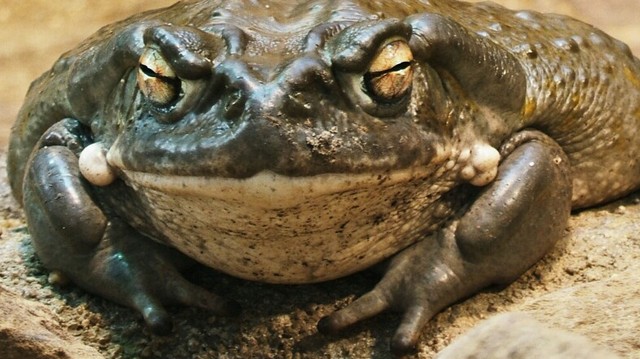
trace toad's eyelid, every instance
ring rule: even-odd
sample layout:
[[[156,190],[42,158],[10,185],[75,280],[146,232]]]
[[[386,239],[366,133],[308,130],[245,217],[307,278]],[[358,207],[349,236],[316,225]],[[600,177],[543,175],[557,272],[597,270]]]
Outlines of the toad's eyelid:
[[[331,57],[331,61],[334,67],[339,71],[355,73],[363,73],[369,68],[373,59],[377,57],[382,49],[387,45],[396,41],[402,41],[407,44],[411,34],[411,27],[407,24],[393,20],[388,20],[371,23],[365,22],[353,25],[343,30],[338,34],[330,39],[328,43],[328,48],[334,53]]]
[[[209,76],[212,70],[211,61],[206,53],[199,52],[198,49],[207,48],[217,48],[213,43],[219,40],[217,36],[213,36],[198,29],[186,26],[182,27],[178,26],[161,25],[146,30],[144,37],[144,41],[147,48],[155,48],[160,56],[163,56],[164,60],[171,65],[172,69],[180,78],[193,80],[203,78]]]

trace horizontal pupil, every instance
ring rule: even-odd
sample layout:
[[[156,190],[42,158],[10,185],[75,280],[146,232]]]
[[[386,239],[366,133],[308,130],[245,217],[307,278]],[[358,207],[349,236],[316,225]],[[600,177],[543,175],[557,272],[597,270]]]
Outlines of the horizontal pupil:
[[[149,67],[139,62],[139,70],[145,75],[156,80],[155,82],[155,86],[148,87],[146,95],[151,102],[158,106],[164,106],[172,103],[177,100],[180,94],[181,86],[181,80],[176,77],[171,77],[163,76],[154,71]]]
[[[411,65],[411,61],[406,61],[398,64],[386,70],[374,72],[369,72],[366,74],[368,78],[373,78],[378,77],[384,75],[388,73],[400,71],[405,69]]]
[[[152,77],[158,77],[158,74],[145,65],[144,64],[140,64],[139,66],[141,71],[146,75]]]
[[[156,78],[170,85],[175,87],[179,87],[180,83],[180,79],[172,77],[162,76],[157,73],[147,66],[143,64],[139,64],[140,70],[147,76]]]

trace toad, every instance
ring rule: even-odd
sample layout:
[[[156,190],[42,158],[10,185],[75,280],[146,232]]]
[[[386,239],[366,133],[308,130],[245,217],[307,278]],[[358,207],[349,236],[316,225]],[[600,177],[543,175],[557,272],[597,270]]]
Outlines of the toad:
[[[237,304],[183,279],[179,263],[188,258],[242,279],[273,283],[312,283],[342,277],[384,262],[386,271],[376,288],[319,322],[319,329],[330,334],[388,309],[402,311],[401,323],[390,343],[393,350],[402,353],[413,348],[425,323],[441,309],[490,285],[511,283],[536,262],[563,236],[571,209],[591,206],[620,197],[639,187],[640,62],[624,44],[589,25],[563,16],[509,10],[491,3],[471,4],[455,1],[232,1],[183,1],[109,25],[60,58],[51,69],[32,84],[11,135],[8,168],[13,194],[23,204],[36,253],[47,268],[61,273],[86,290],[137,309],[155,333],[171,331],[171,319],[164,305],[177,303],[205,308],[221,315],[238,312]]]

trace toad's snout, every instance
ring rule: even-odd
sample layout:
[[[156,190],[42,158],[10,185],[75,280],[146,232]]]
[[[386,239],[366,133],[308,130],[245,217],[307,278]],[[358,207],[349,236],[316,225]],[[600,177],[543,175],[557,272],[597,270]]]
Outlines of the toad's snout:
[[[312,117],[318,113],[330,98],[335,99],[332,95],[339,91],[330,69],[323,61],[313,54],[309,54],[295,60],[283,67],[271,68],[265,65],[259,66],[237,59],[227,59],[214,68],[214,87],[212,91],[221,108],[221,115],[228,120],[259,118],[267,116],[276,116],[302,120]]]

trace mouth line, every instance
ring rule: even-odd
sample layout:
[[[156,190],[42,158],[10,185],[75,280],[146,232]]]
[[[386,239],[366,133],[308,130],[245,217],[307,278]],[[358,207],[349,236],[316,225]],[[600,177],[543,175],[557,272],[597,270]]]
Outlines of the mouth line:
[[[365,188],[385,187],[401,183],[405,183],[432,175],[432,170],[425,166],[421,168],[380,172],[376,173],[344,174],[331,173],[302,177],[294,177],[282,175],[269,171],[263,171],[251,177],[240,179],[232,178],[197,176],[164,175],[128,170],[123,170],[123,177],[128,184],[141,191],[155,191],[176,196],[193,197],[234,202],[245,202],[257,206],[267,208],[276,208],[289,207],[311,199],[354,190],[361,190]]]

